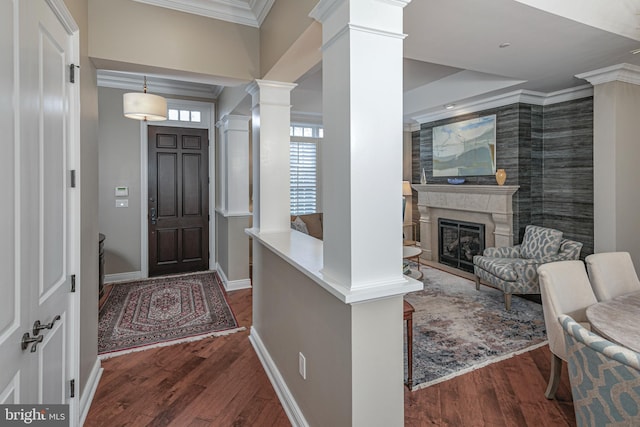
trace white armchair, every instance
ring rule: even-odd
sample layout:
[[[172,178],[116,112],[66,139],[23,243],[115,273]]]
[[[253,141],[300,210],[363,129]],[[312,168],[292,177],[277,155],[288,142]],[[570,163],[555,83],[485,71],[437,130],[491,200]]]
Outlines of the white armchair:
[[[587,307],[597,302],[584,266],[583,261],[562,261],[542,265],[538,268],[538,272],[545,323],[551,354],[551,366],[549,382],[544,395],[549,399],[554,399],[559,383],[562,361],[567,361],[564,333],[558,317],[564,314],[569,315],[584,327],[590,330],[590,325],[587,320],[585,311]]]
[[[609,252],[594,254],[587,256],[585,260],[592,287],[598,301],[605,301],[616,297],[623,294],[635,291],[640,291],[640,281],[635,270],[630,254],[627,252]]]

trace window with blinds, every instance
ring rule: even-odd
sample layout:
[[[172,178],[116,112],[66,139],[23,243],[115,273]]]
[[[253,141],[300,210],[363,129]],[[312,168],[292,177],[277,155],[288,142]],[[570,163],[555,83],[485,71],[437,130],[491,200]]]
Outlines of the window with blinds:
[[[316,212],[317,194],[317,142],[292,142],[290,144],[290,209],[292,215],[299,215]]]

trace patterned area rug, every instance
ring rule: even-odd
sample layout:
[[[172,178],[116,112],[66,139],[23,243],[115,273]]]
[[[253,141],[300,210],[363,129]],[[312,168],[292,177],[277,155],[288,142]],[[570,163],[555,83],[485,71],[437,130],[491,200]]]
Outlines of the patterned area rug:
[[[407,294],[404,298],[416,308],[413,317],[413,390],[424,388],[546,344],[546,334],[542,305],[513,295],[511,312],[505,311],[503,293],[483,285],[477,292],[474,282],[433,268],[422,266],[424,290]]]
[[[144,349],[200,339],[211,336],[224,335],[246,329],[239,328],[235,317],[226,300],[221,281],[215,272],[206,272],[175,276],[169,276],[119,284],[115,284],[99,314],[98,339],[98,353],[102,359]]]

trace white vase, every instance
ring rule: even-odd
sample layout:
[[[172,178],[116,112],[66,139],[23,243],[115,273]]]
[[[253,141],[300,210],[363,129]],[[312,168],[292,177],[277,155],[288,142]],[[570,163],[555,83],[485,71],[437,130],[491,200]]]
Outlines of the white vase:
[[[420,181],[423,185],[427,183],[426,176],[426,174],[424,169],[423,167],[421,175],[421,179]]]

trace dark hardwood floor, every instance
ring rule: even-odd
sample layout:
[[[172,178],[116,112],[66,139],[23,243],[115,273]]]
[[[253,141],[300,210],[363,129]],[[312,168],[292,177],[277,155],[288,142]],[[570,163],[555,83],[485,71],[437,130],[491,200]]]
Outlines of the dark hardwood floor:
[[[251,290],[229,292],[228,298],[241,326],[246,326],[248,331],[129,354],[102,361],[104,371],[84,426],[180,426],[290,426],[289,421],[248,339],[251,316]],[[545,346],[532,351],[415,392],[405,391],[405,426],[484,426],[488,427],[511,426],[576,426],[565,364],[556,400],[547,400],[544,396],[550,365],[549,347]]]

